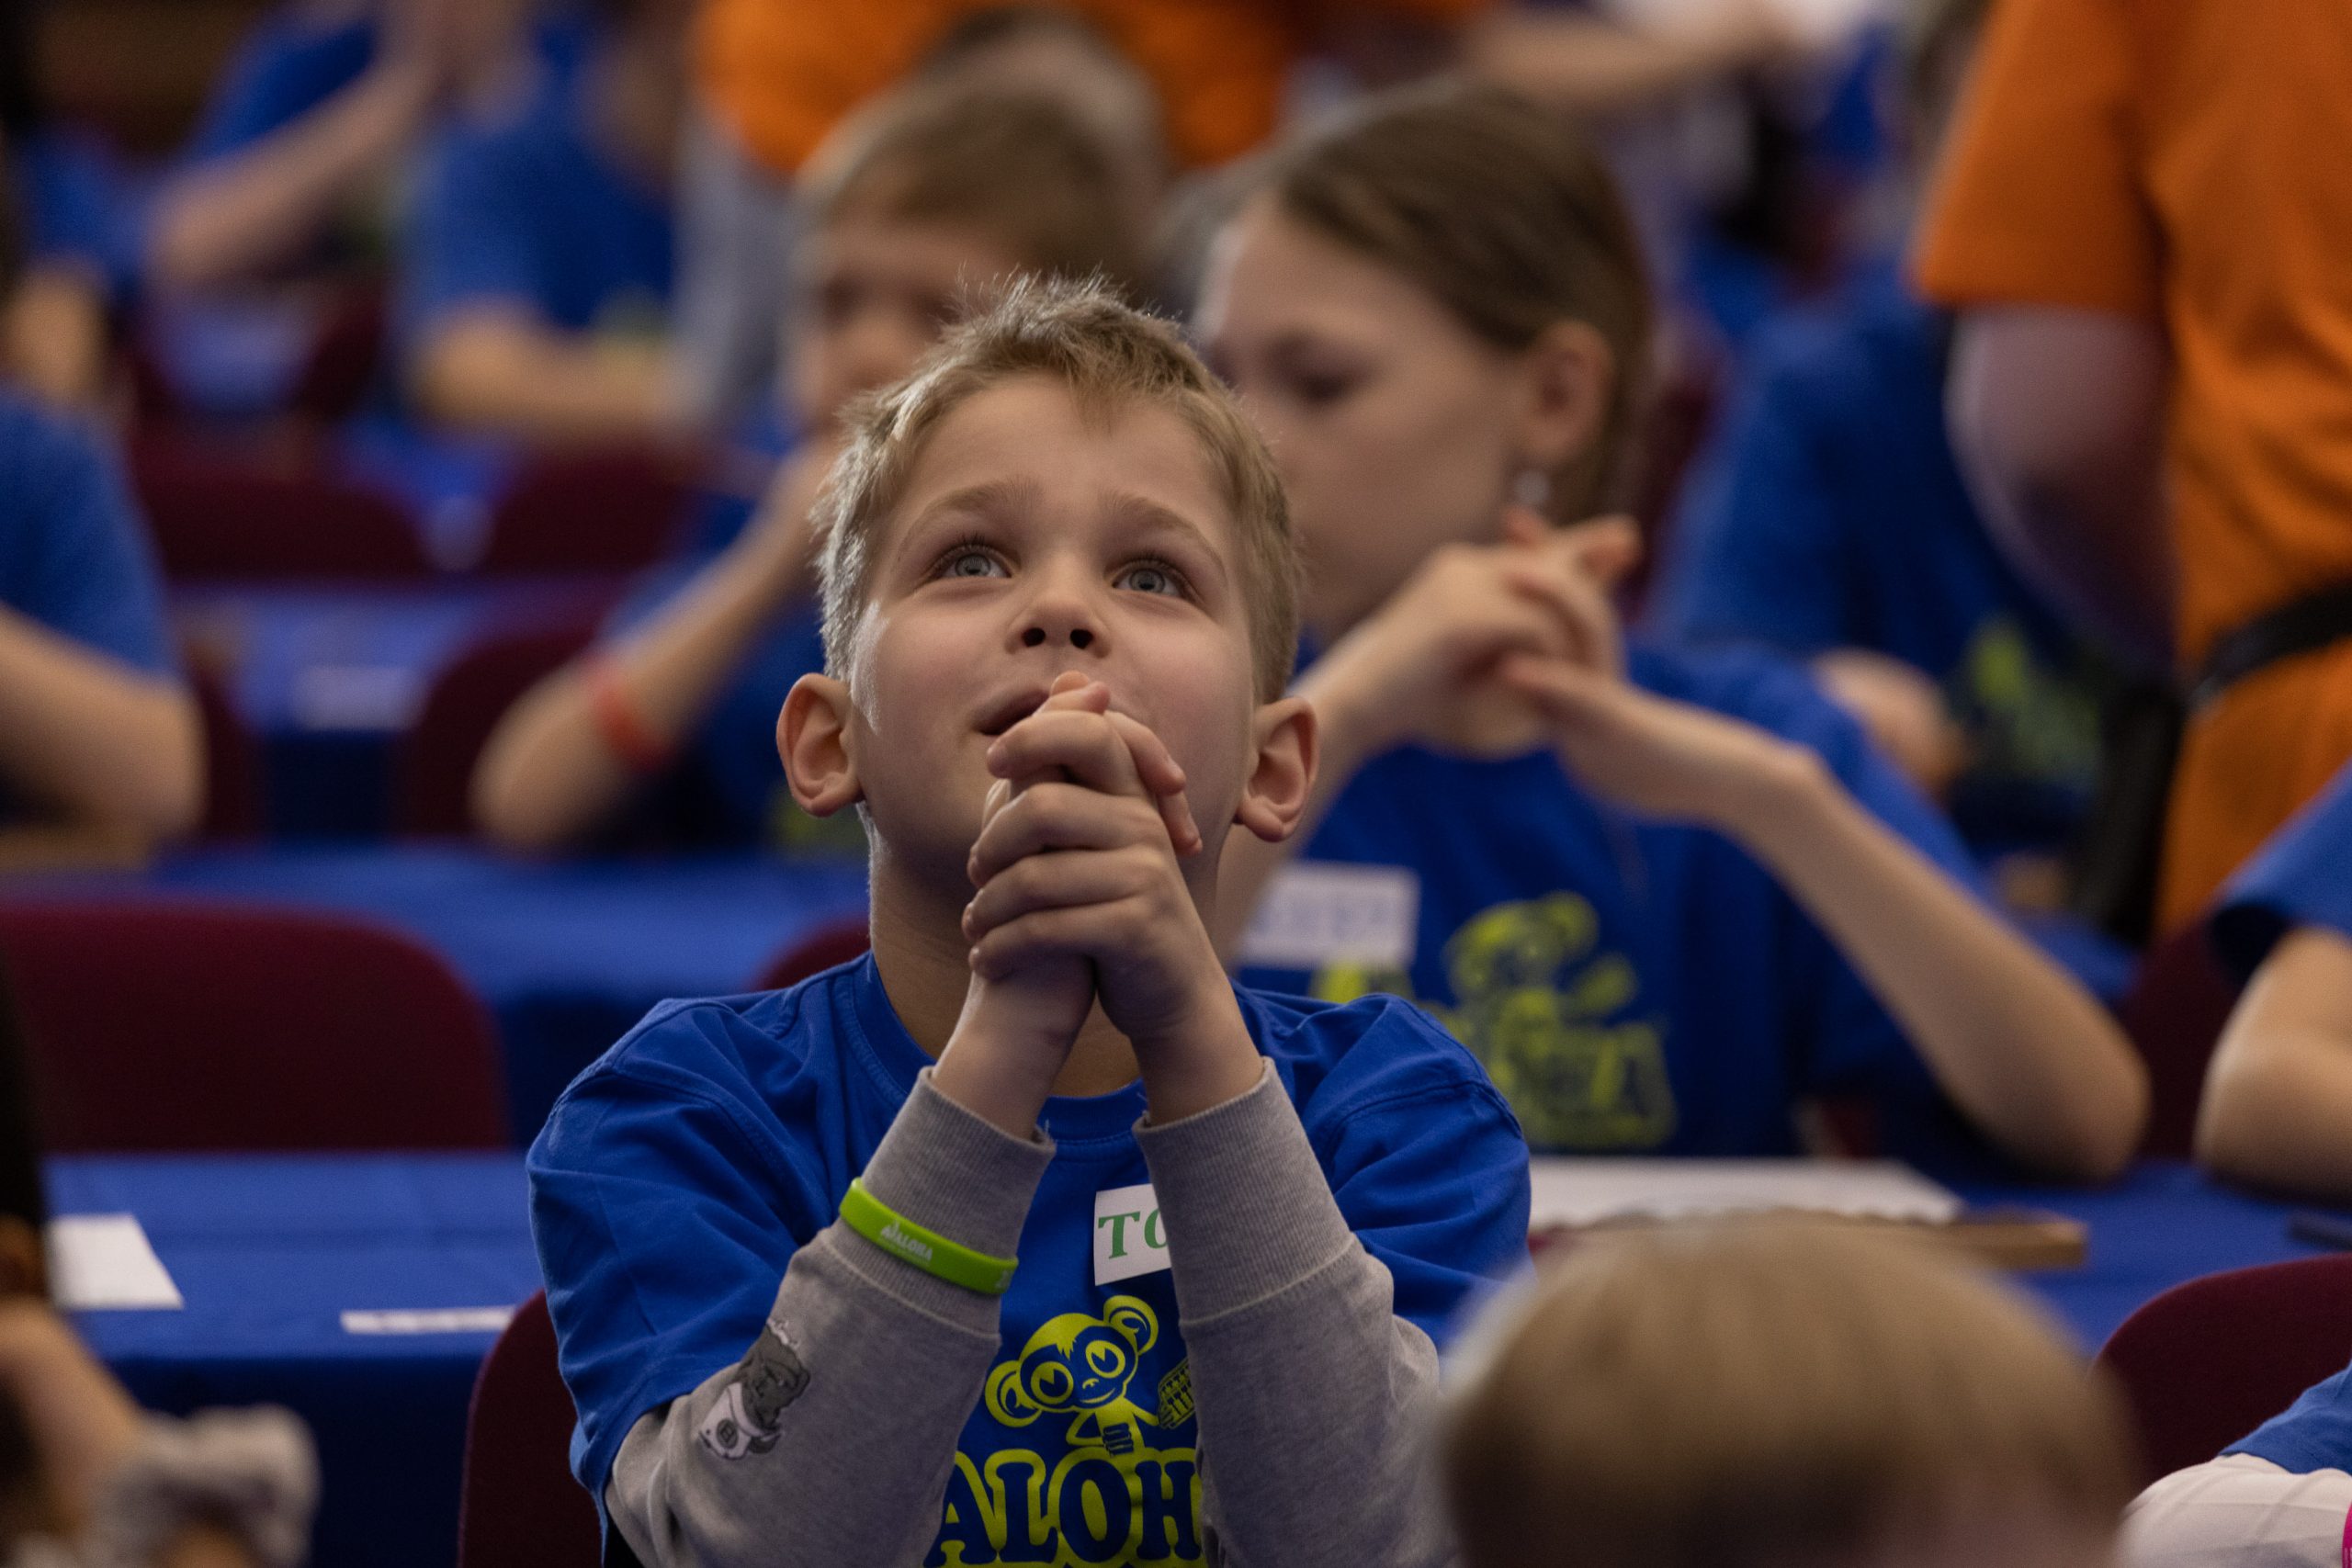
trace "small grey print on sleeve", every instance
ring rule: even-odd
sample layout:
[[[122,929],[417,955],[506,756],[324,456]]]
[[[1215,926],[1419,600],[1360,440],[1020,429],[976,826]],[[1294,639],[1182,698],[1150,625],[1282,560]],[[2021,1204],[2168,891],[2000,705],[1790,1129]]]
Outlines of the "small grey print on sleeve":
[[[710,1408],[697,1430],[700,1442],[719,1458],[731,1461],[769,1452],[777,1443],[782,1413],[806,1391],[811,1375],[790,1341],[788,1326],[781,1318],[770,1317],[763,1331]]]

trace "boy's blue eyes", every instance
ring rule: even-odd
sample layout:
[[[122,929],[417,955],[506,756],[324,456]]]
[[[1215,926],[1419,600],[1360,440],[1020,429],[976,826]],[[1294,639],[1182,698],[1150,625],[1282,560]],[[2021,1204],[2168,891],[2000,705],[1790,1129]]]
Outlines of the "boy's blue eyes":
[[[932,575],[936,579],[979,580],[1011,575],[1005,562],[995,551],[974,546],[958,547],[941,558]],[[1146,561],[1125,566],[1112,581],[1114,588],[1158,596],[1183,597],[1186,589],[1183,578],[1174,568],[1160,562]]]

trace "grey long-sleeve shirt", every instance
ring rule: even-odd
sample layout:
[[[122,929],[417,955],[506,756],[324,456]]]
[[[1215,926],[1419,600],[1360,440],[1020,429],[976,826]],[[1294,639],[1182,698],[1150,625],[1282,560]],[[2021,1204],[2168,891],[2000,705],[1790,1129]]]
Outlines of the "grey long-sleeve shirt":
[[[1422,1459],[1423,1430],[1436,1390],[1437,1357],[1428,1336],[1394,1314],[1390,1274],[1350,1233],[1289,1099],[1270,1066],[1249,1094],[1190,1119],[1136,1130],[1159,1201],[1197,1406],[1207,1558],[1247,1568],[1442,1563],[1449,1550]],[[999,1302],[932,1277],[835,1222],[792,1256],[766,1326],[741,1361],[636,1422],[621,1447],[605,1494],[611,1522],[648,1568],[785,1568],[922,1563],[936,1534],[958,1439],[1000,1351]],[[1014,1139],[938,1094],[925,1072],[864,1172],[867,1190],[907,1219],[985,1254],[1011,1256],[1055,1147],[1042,1135]]]

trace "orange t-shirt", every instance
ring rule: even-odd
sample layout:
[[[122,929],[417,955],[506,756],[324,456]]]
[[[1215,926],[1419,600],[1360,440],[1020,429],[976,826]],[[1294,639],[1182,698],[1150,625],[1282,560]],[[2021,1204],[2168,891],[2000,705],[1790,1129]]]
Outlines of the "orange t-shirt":
[[[844,113],[906,74],[958,18],[1002,0],[707,0],[697,44],[698,69],[706,98],[757,160],[781,175],[796,170]],[[1487,8],[1494,0],[1065,0],[1139,64],[1155,84],[1165,104],[1170,148],[1187,164],[1216,164],[1248,152],[1273,130],[1288,70],[1304,40],[1310,14],[1351,7],[1441,22],[1464,18]]]
[[[2346,0],[2000,0],[1958,114],[1916,262],[1922,288],[1948,305],[2006,303],[2075,307],[2143,316],[2166,332],[2174,364],[2167,414],[2165,476],[2180,570],[2179,649],[2192,667],[2221,634],[2289,601],[2352,578],[2352,183],[2343,166],[2352,138],[2352,4]],[[2163,901],[2168,915],[2187,914],[2352,751],[2352,671],[2336,650],[2281,665],[2233,691],[2193,725],[2179,779]]]

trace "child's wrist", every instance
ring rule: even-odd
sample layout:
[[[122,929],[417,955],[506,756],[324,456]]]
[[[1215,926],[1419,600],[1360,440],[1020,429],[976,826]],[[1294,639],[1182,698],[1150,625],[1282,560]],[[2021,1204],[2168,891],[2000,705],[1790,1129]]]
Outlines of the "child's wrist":
[[[1387,684],[1378,670],[1376,653],[1361,630],[1351,634],[1306,674],[1296,686],[1297,694],[1306,697],[1316,715],[1319,768],[1346,773],[1404,739],[1392,724],[1395,705],[1381,699]]]
[[[1758,732],[1747,764],[1733,772],[1726,781],[1709,824],[1767,861],[1794,850],[1819,821],[1831,795],[1840,788],[1824,761],[1811,748]]]
[[[1219,971],[1214,987],[1202,987],[1192,1005],[1155,1028],[1132,1036],[1145,1088],[1149,1116],[1154,1123],[1165,1124],[1224,1104],[1252,1089],[1261,1075],[1261,1057],[1241,1015],[1231,987]]]

